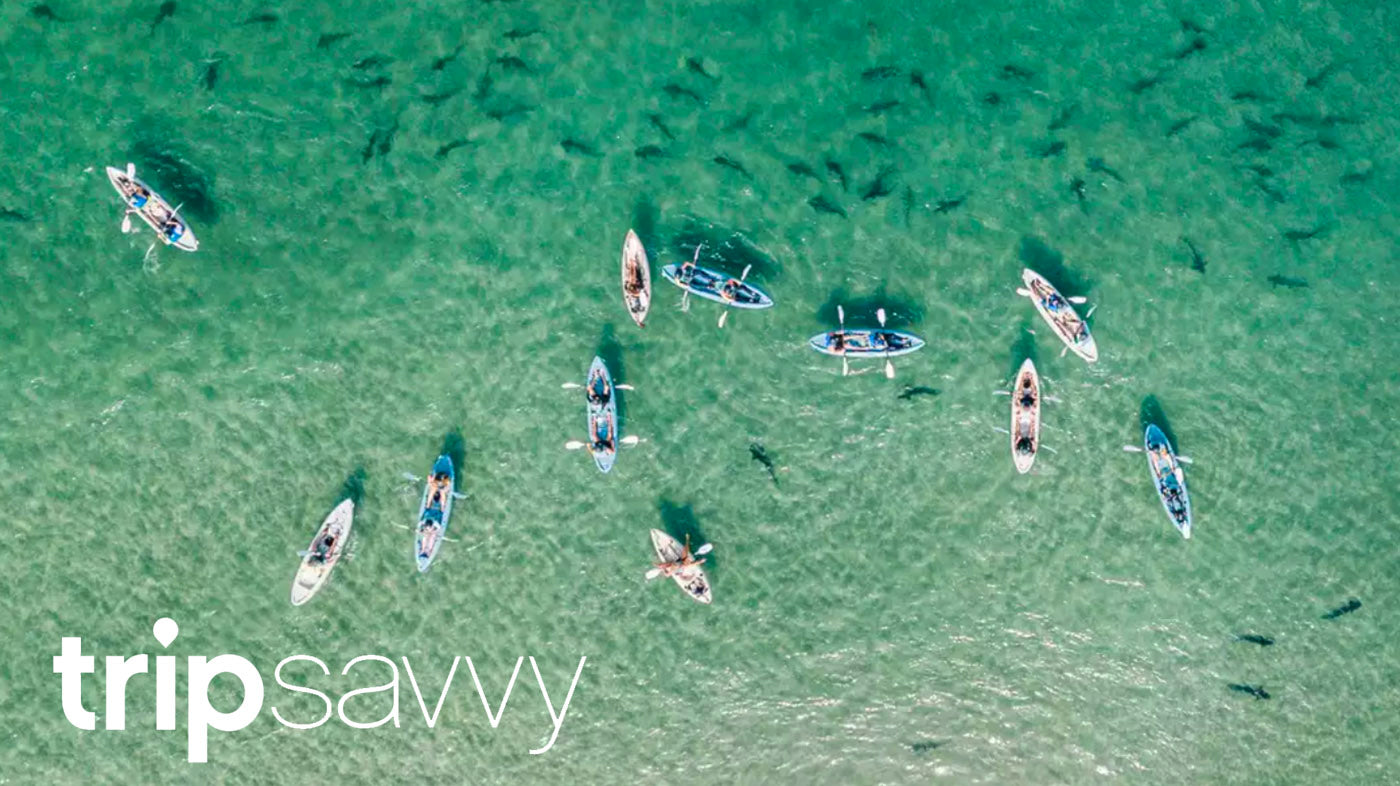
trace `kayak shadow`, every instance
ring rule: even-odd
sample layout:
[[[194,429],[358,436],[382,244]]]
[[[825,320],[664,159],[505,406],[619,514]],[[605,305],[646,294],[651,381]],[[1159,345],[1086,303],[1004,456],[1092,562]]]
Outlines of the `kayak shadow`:
[[[1162,430],[1171,446],[1174,453],[1178,452],[1178,445],[1177,438],[1156,396],[1150,394],[1143,399],[1140,410],[1140,429],[1144,431],[1148,425],[1155,425]]]
[[[705,536],[691,505],[680,505],[668,499],[662,498],[657,502],[662,525],[661,529],[684,544],[689,540],[692,551],[709,542]],[[718,560],[713,552],[705,556],[707,572],[717,573]]]
[[[1040,274],[1066,297],[1081,295],[1089,291],[1092,284],[1090,280],[1066,267],[1061,253],[1038,238],[1028,235],[1021,239],[1018,255],[1023,265]]]
[[[137,176],[148,183],[160,194],[179,208],[181,214],[188,216],[201,224],[211,224],[217,221],[220,212],[213,198],[213,177],[202,168],[191,163],[169,143],[161,143],[143,137],[133,144],[130,152],[131,160],[137,167]]]
[[[1040,363],[1035,335],[1031,332],[1029,323],[1023,322],[1020,326],[1017,336],[1011,346],[1011,366],[1006,377],[1014,383],[1016,375],[1025,359],[1030,359],[1036,366],[1039,373]]]
[[[659,241],[656,235],[656,228],[659,215],[659,210],[647,195],[640,195],[635,203],[633,208],[632,227],[642,242],[644,248],[660,248]]]
[[[367,475],[364,466],[358,466],[345,480],[336,498],[337,502],[346,499],[350,499],[357,508],[361,506],[364,495],[364,486]]]
[[[858,297],[852,295],[843,287],[832,291],[825,302],[817,309],[816,318],[822,324],[835,328],[839,325],[838,305],[844,309],[847,326],[854,328],[872,328],[878,326],[877,310],[884,307],[887,317],[887,326],[893,329],[906,329],[921,323],[924,317],[923,307],[917,300],[905,295],[888,293],[886,284],[882,282],[872,294]]]
[[[670,245],[673,252],[685,261],[692,259],[697,246],[704,245],[698,264],[738,277],[746,267],[751,267],[750,276],[769,281],[779,278],[782,273],[781,266],[776,260],[754,247],[741,232],[710,222],[690,217],[682,228],[672,237]]]
[[[448,455],[453,464],[457,488],[461,486],[460,480],[465,466],[466,456],[466,447],[465,440],[459,428],[454,428],[444,436],[440,454]]]
[[[614,384],[628,384],[623,356],[623,349],[612,323],[606,323],[603,327],[602,333],[594,354],[603,361],[612,377]],[[625,435],[624,427],[626,420],[626,398],[623,392],[615,388],[613,393],[616,407],[618,423],[618,435]]]

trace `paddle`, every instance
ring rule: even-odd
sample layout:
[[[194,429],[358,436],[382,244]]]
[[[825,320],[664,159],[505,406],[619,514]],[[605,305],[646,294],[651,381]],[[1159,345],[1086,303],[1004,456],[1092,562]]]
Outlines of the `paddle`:
[[[635,446],[644,440],[638,436],[634,435],[630,435],[619,440],[620,444],[626,446]],[[588,443],[580,441],[567,441],[564,446],[566,450],[575,451],[588,447]]]
[[[1025,297],[1034,297],[1033,293],[1029,290],[1019,286],[1016,290],[1016,294]]]
[[[886,338],[886,345],[885,376],[889,379],[895,379],[895,371],[892,361],[888,358],[889,346],[888,338]],[[886,324],[886,314],[885,309],[881,308],[877,310],[877,319],[881,327],[884,328]]]
[[[424,479],[407,472],[401,473],[401,477],[412,482],[423,482]],[[467,499],[467,494],[453,490],[452,495],[454,499]]]
[[[718,328],[723,328],[730,311],[726,310],[721,313],[718,322]],[[752,265],[747,265],[742,272],[739,282],[741,285],[751,270]]]
[[[683,295],[681,309],[684,312],[688,312],[689,306],[689,281],[694,272],[684,275],[684,282],[681,281],[682,275],[677,275],[677,283],[681,285],[683,289]],[[703,247],[703,243],[696,247],[693,259],[689,266],[692,269],[697,265],[700,252]],[[682,264],[682,270],[677,273],[684,273],[686,266]]]
[[[582,384],[573,382],[564,382],[561,387],[569,390],[585,388],[586,386]],[[633,386],[625,384],[615,384],[613,387],[620,390],[629,391],[636,391]]]
[[[1132,445],[1124,445],[1122,449],[1126,452],[1139,453],[1145,452],[1144,448]],[[1194,463],[1190,457],[1182,455],[1176,455],[1175,458],[1181,463],[1190,465]]]
[[[840,333],[843,341],[841,353],[842,365],[842,376],[849,376],[850,372],[849,365],[844,340],[845,340],[844,321],[844,308],[840,305],[837,306]]]
[[[645,577],[648,581],[661,575],[664,571],[664,567],[654,567],[645,573]],[[712,544],[706,543],[694,552],[692,556],[704,556],[712,551]],[[667,563],[668,565],[676,563]]]

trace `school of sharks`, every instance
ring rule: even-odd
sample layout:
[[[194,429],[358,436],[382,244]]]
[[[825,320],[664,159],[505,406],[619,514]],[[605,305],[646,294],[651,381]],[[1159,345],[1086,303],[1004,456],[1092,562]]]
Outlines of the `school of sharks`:
[[[1234,157],[1242,188],[1256,189],[1278,204],[1289,199],[1288,187],[1276,174],[1278,160],[1309,148],[1331,152],[1347,144],[1347,130],[1365,122],[1363,117],[1290,109],[1290,97],[1324,91],[1345,63],[1323,63],[1274,95],[1243,89],[1229,95],[1234,110],[1246,113],[1241,135],[1219,154]],[[708,162],[738,181],[753,181],[775,173],[811,190],[804,203],[825,220],[848,220],[855,207],[899,194],[905,225],[917,215],[936,220],[977,200],[976,188],[929,196],[925,184],[903,181],[894,157],[864,173],[822,150],[765,161],[743,160],[724,150],[720,137]],[[500,52],[470,53],[465,45],[425,55],[412,69],[442,76],[439,89],[410,95],[436,112],[468,114],[492,122],[527,122],[535,107],[513,94],[512,85],[541,77],[543,68],[530,61],[530,43],[548,37],[547,30],[516,26],[502,32]],[[125,231],[133,215],[146,223],[164,245],[195,252],[194,228],[184,219],[213,211],[213,197],[201,184],[199,168],[154,149],[145,151],[142,165],[154,172],[149,186],[132,165],[108,168],[108,175],[126,206]],[[701,266],[702,243],[696,242],[693,256],[661,268],[663,279],[677,287],[686,310],[692,296],[720,304],[719,329],[733,310],[773,308],[777,299],[721,255],[710,254]],[[979,102],[989,108],[1032,94],[1056,104],[1054,117],[1023,152],[1029,160],[1069,157],[1070,145],[1059,133],[1075,124],[1093,122],[1073,100],[1059,101],[1029,64],[1020,61],[987,73]],[[1086,298],[1068,281],[1054,281],[1055,271],[1025,269],[1016,293],[1027,298],[1065,348],[1091,364],[1098,354],[1090,329],[1094,309],[1078,313]],[[808,340],[812,350],[840,359],[844,375],[876,369],[851,369],[850,361],[869,360],[894,379],[894,359],[923,347],[922,338],[887,325],[884,308],[878,310],[878,324],[849,327],[838,304],[838,325]],[[619,435],[616,409],[617,385],[603,362],[596,358],[584,381],[564,385],[585,391],[587,438],[565,445],[591,454],[599,470],[608,472],[620,446],[637,445],[637,438]],[[850,77],[870,92],[870,101],[852,108],[856,117],[916,111],[939,100],[935,77],[899,63],[874,63]],[[1141,444],[1124,447],[1147,455],[1153,485],[1171,522],[1185,539],[1191,537],[1191,510],[1180,456],[1165,424],[1149,423]],[[414,556],[419,571],[427,570],[446,537],[460,469],[447,453],[437,458],[426,479],[415,535]],[[322,588],[350,538],[354,504],[348,497],[325,521],[304,552],[293,584],[292,603],[303,604]],[[342,63],[348,87],[375,93],[396,90],[396,58],[364,48],[356,31],[320,33],[313,50]],[[1043,395],[1035,365],[1028,359],[1004,394],[1011,400],[1010,449],[1017,470],[1029,472],[1038,450]],[[1180,18],[1171,24],[1172,47],[1161,51],[1156,68],[1121,87],[1134,95],[1162,89],[1186,60],[1207,57],[1225,45],[1208,26]],[[701,55],[678,53],[675,73],[658,77],[656,89],[678,111],[703,112],[725,88],[722,72]],[[696,548],[654,529],[655,564],[646,577],[670,576],[695,600],[710,604],[713,591],[701,566],[710,543]],[[680,126],[661,112],[645,113],[652,138],[627,151],[573,135],[558,139],[563,155],[584,158],[630,155],[655,167],[666,167]],[[621,278],[624,305],[640,329],[652,302],[651,271],[644,239],[629,231],[623,247]],[[1093,209],[1093,191],[1129,182],[1133,174],[1126,165],[1088,154],[1080,171],[1064,184],[1061,197],[1087,212]],[[353,157],[361,165],[394,154],[395,140],[404,132],[396,118],[376,124]],[[1183,231],[1178,264],[1206,276],[1211,238]],[[194,81],[203,92],[218,92],[227,55],[216,51],[199,65]],[[1209,107],[1195,114],[1160,119],[1163,144],[1188,134],[1208,117]],[[488,146],[486,137],[467,135],[439,142],[433,156],[443,160]],[[1287,243],[1307,244],[1337,229],[1331,222],[1278,229]],[[899,148],[899,139],[862,129],[853,135],[879,157]],[[183,8],[171,0],[151,9],[149,31],[178,22]],[[1306,279],[1282,270],[1257,283],[1286,291],[1310,287]],[[77,22],[47,3],[31,7],[30,16],[45,26]],[[749,455],[777,485],[780,471],[764,445],[752,441]],[[237,21],[237,25],[270,27],[284,23],[276,10],[260,10]],[[937,399],[939,389],[911,384],[896,394],[900,400]],[[41,220],[18,207],[0,205],[0,221],[22,223]],[[1227,689],[1262,701],[1273,696],[1262,685],[1228,683]],[[721,126],[729,133],[748,129],[755,111],[728,118]],[[1368,182],[1370,169],[1344,173],[1337,185],[1350,188]],[[1354,597],[1322,616],[1333,621],[1362,607]],[[1242,632],[1236,640],[1266,648],[1276,643],[1267,635]],[[463,76],[475,66],[475,80]]]

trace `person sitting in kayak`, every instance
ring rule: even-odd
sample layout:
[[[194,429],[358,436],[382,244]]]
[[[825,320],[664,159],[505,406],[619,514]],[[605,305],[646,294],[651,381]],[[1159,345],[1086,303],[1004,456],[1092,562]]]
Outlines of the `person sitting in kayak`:
[[[184,233],[185,229],[183,223],[177,220],[172,215],[162,226],[163,233],[168,242],[172,244],[176,243]]]
[[[595,422],[594,436],[592,446],[592,452],[597,453],[609,453],[614,451],[615,447],[608,421],[606,418],[601,418]]]
[[[721,298],[726,302],[735,302],[739,297],[742,292],[742,282],[737,279],[730,278],[719,288],[718,293]]]
[[[332,535],[328,535],[318,543],[310,557],[311,564],[324,564],[330,555],[336,539]]]
[[[135,189],[129,196],[129,202],[132,207],[136,209],[143,208],[147,203],[149,199],[150,193],[146,188],[137,185]]]
[[[591,382],[587,390],[588,399],[591,404],[598,406],[605,406],[610,399],[612,391],[611,386],[604,375],[598,374]]]
[[[830,349],[835,352],[846,352],[846,343],[843,331],[838,330],[831,333],[830,345]]]
[[[644,282],[641,268],[638,266],[633,269],[624,287],[625,293],[631,296],[638,297],[644,292]]]
[[[1028,436],[1023,436],[1016,442],[1016,448],[1017,452],[1023,455],[1029,455],[1033,453],[1034,444],[1032,439]]]

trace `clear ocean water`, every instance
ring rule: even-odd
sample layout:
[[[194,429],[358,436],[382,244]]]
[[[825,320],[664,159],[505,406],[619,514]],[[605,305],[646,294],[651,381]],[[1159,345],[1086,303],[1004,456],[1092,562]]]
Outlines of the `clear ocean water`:
[[[159,2],[0,7],[0,358],[0,783],[536,783],[1049,784],[1053,783],[1374,784],[1400,781],[1397,463],[1390,445],[1397,407],[1397,14],[1391,3],[607,2],[247,4],[187,2],[157,24]],[[248,730],[211,736],[209,765],[186,764],[184,732],[154,732],[149,677],[133,682],[128,731],[80,732],[64,721],[52,661],[62,636],[82,636],[88,655],[155,653],[150,624],[165,615],[182,624],[172,655],[242,654],[263,669],[270,706],[314,717],[320,706],[275,688],[271,668],[293,652],[320,656],[336,673],[315,683],[334,695],[377,683],[380,671],[337,675],[357,655],[409,656],[434,692],[454,655],[473,656],[495,702],[516,656],[536,655],[553,694],[589,658],[556,745],[531,757],[551,728],[527,662],[499,729],[491,729],[463,670],[430,732],[405,684],[402,728],[286,730],[265,710]],[[778,301],[772,311],[734,314],[720,331],[713,303],[680,312],[678,292],[659,277],[649,327],[632,326],[618,294],[618,251],[629,226],[640,233],[656,270],[705,244],[704,263],[750,276]],[[833,324],[836,304],[862,324],[880,307],[930,343],[887,380],[878,372],[849,377],[803,344]],[[562,444],[585,430],[579,381],[596,353],[627,383],[622,430],[645,438],[606,477]],[[183,209],[202,242],[195,255],[162,249],[143,265],[150,234],[120,234],[121,205],[101,169],[127,162]],[[357,470],[364,486],[350,559],[307,607],[286,602],[297,555]],[[410,559],[417,484],[445,442],[463,451],[452,538],[426,576]],[[1099,363],[1068,357],[1014,288],[1028,263],[1092,304]],[[1011,467],[1000,388],[1028,352],[1046,380],[1045,452],[1027,477]],[[1166,521],[1135,445],[1145,418],[1165,423],[1184,455],[1197,524],[1187,542]],[[652,526],[714,543],[712,608],[644,578]],[[1321,615],[1355,596],[1363,608],[1331,621]],[[774,460],[776,482],[749,454],[755,442]],[[1268,702],[1228,690],[1228,683],[1264,686]],[[359,699],[360,717],[379,715],[384,697]],[[86,700],[101,713],[99,680],[88,678]],[[1245,632],[1274,638],[1269,648],[1233,640]],[[233,683],[218,682],[221,708],[237,701]]]

